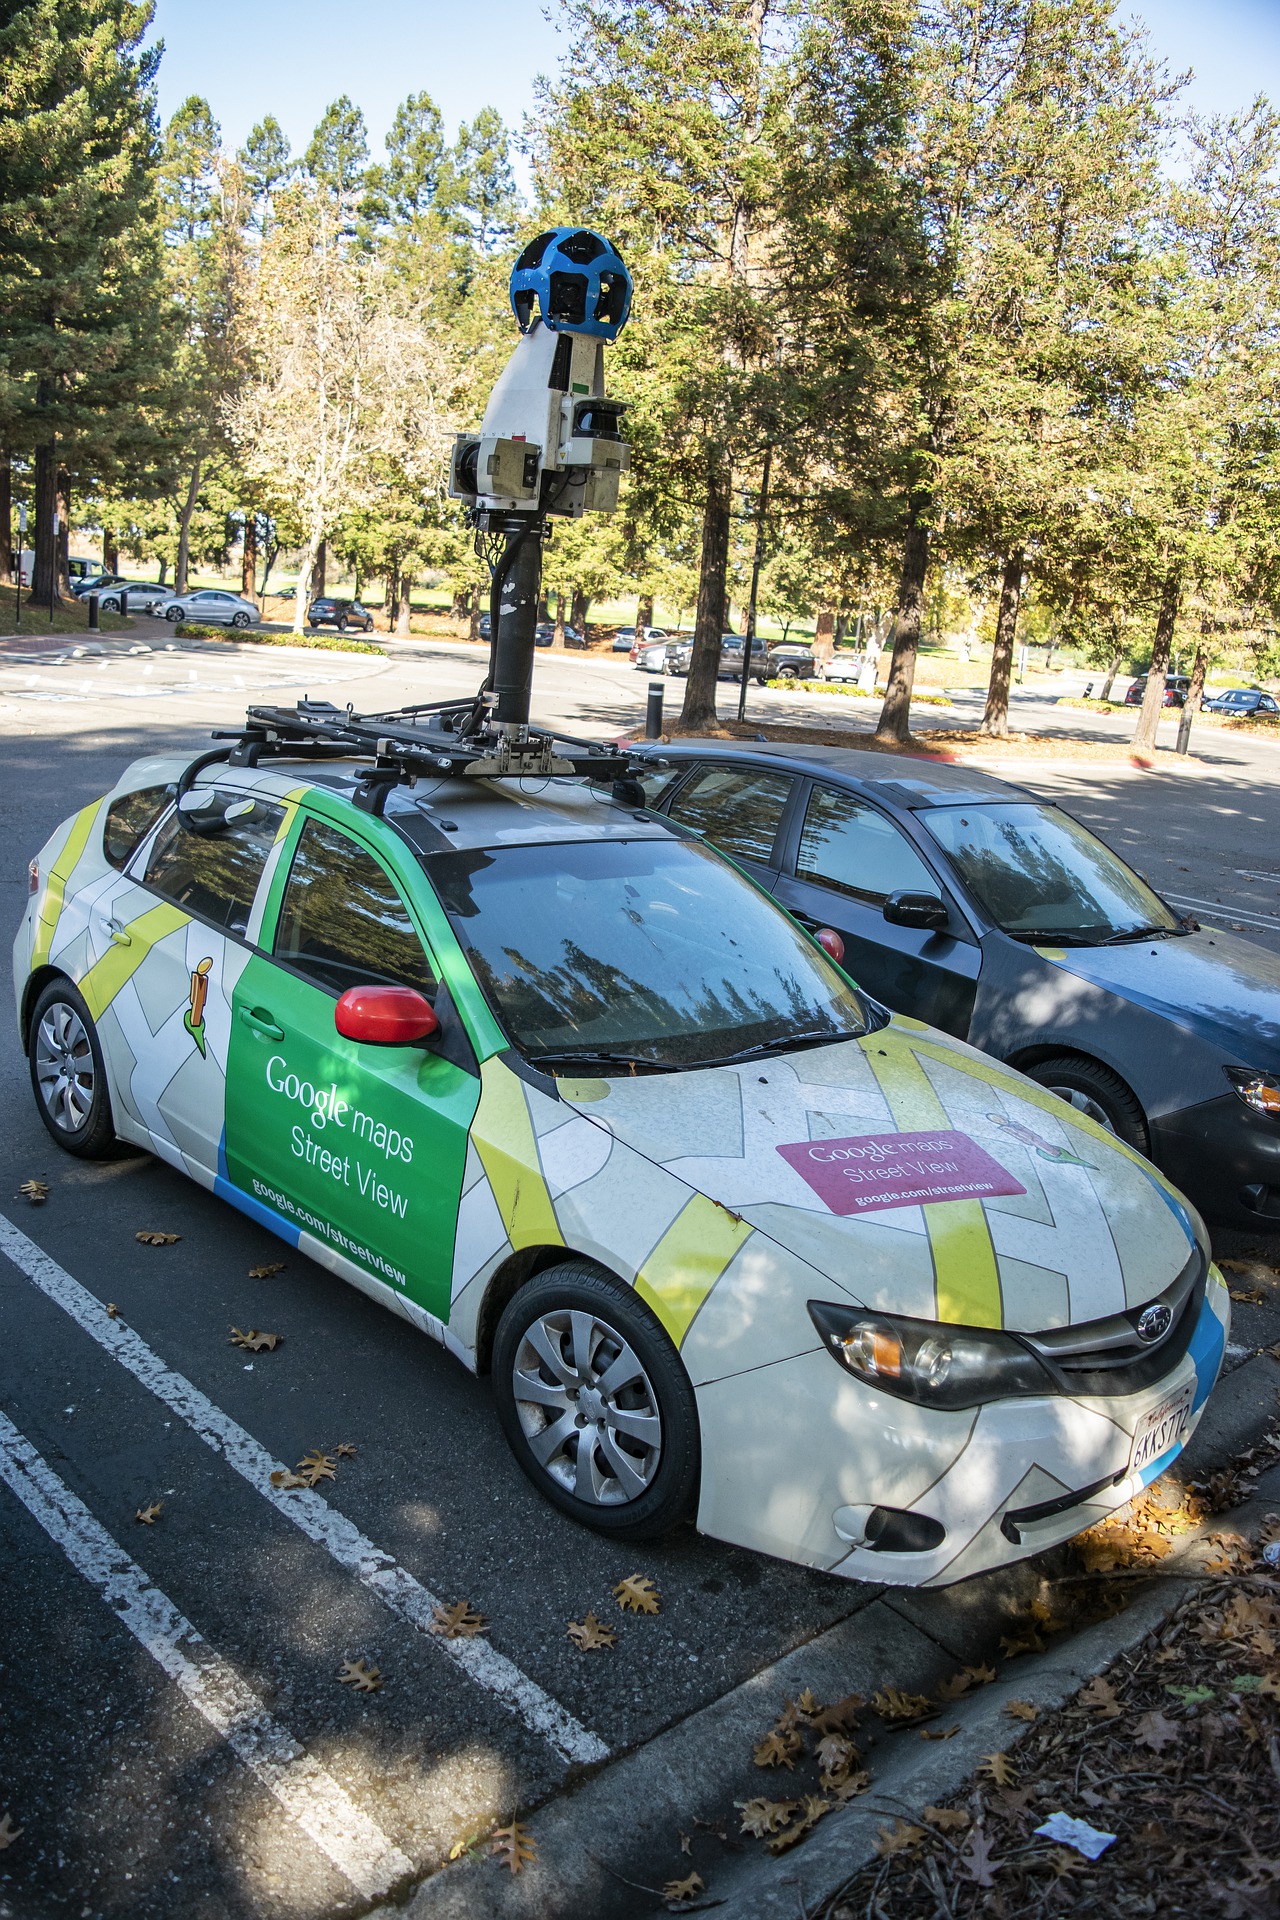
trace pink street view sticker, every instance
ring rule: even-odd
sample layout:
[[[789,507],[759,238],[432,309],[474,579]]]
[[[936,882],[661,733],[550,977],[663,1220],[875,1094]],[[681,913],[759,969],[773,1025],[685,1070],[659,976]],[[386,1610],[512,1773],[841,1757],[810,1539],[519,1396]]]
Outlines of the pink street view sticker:
[[[798,1171],[834,1214],[846,1216],[874,1210],[1025,1193],[1026,1189],[972,1138],[958,1131],[943,1130],[816,1140],[777,1146],[777,1151]]]

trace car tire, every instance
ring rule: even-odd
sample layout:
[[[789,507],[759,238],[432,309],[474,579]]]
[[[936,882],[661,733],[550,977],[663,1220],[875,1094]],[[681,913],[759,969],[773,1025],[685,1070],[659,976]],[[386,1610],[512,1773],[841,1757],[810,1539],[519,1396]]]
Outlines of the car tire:
[[[1109,1130],[1121,1140],[1143,1154],[1149,1153],[1149,1134],[1143,1109],[1131,1090],[1120,1078],[1099,1062],[1081,1056],[1065,1055],[1040,1060],[1024,1070],[1030,1078]]]
[[[165,609],[165,619],[172,624],[178,624],[186,617],[183,610],[177,607],[170,607]]]
[[[113,1149],[116,1139],[103,1055],[92,1017],[80,993],[68,979],[61,977],[50,982],[38,996],[31,1016],[27,1051],[31,1082],[40,1116],[52,1138],[64,1150],[83,1159],[101,1159]]]
[[[235,629],[242,630],[248,628],[251,623],[251,618],[246,612],[240,611],[233,615],[232,621],[232,625]]]
[[[114,597],[101,599],[99,603],[100,611],[113,612],[118,612],[119,608],[119,603],[118,599]]]
[[[493,1343],[492,1374],[499,1419],[519,1465],[536,1488],[561,1511],[591,1529],[619,1540],[653,1539],[668,1531],[688,1514],[700,1481],[700,1451],[697,1412],[692,1386],[669,1335],[634,1291],[582,1261],[566,1261],[537,1275],[517,1292],[502,1314]],[[626,1376],[612,1394],[601,1394],[596,1383],[624,1355],[630,1359]],[[545,1434],[563,1425],[563,1437],[542,1460],[538,1446]],[[575,1364],[575,1345],[585,1337],[587,1386],[582,1386],[584,1367]],[[632,1432],[610,1426],[609,1413],[632,1416]],[[594,1441],[580,1468],[582,1434],[594,1432]],[[532,1392],[521,1398],[521,1381]],[[636,1431],[643,1420],[650,1434]]]

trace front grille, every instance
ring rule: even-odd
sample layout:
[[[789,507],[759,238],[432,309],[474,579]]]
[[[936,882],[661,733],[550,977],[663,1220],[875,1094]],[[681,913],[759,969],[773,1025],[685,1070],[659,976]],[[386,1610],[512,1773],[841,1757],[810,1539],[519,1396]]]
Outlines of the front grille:
[[[1197,1245],[1181,1273],[1164,1292],[1119,1315],[1051,1331],[1017,1336],[1038,1356],[1061,1390],[1076,1395],[1122,1396],[1145,1389],[1166,1376],[1187,1351],[1204,1299],[1208,1269],[1207,1257]],[[1140,1316],[1157,1303],[1170,1308],[1170,1326],[1158,1340],[1146,1342],[1138,1336],[1137,1325]]]

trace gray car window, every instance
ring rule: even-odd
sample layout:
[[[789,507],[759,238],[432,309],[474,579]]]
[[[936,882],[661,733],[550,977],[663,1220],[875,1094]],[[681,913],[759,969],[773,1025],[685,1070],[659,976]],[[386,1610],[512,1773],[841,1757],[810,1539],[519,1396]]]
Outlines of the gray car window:
[[[437,984],[420,940],[393,880],[370,854],[339,831],[313,819],[306,822],[293,859],[276,932],[273,954],[323,988],[339,994],[353,986],[373,982],[408,986],[432,998]]]
[[[234,934],[245,933],[257,887],[284,815],[282,808],[258,799],[251,809],[219,832],[203,833],[181,823],[176,811],[157,833],[147,862],[145,886],[198,917]],[[243,806],[247,796],[233,789],[216,789],[218,807]]]
[[[701,770],[676,796],[669,809],[670,816],[705,837],[712,844],[733,858],[767,864],[771,861],[776,834],[793,784],[792,777],[763,771],[720,766]]]
[[[1056,808],[1028,802],[930,809],[916,815],[954,862],[967,885],[1003,930],[1025,939],[1039,935],[1051,941],[1093,943],[1142,931],[1174,933],[1181,923],[1142,879],[1083,826]]]
[[[869,902],[882,903],[891,893],[902,890],[937,893],[938,882],[900,830],[881,812],[848,791],[815,785],[808,804],[797,859],[797,874]]]

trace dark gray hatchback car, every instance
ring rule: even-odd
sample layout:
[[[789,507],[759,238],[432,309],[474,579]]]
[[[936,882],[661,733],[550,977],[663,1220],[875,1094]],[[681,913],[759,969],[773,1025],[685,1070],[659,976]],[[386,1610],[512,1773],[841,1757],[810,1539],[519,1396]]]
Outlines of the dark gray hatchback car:
[[[1028,1074],[1149,1156],[1213,1220],[1242,1227],[1280,1226],[1280,960],[1247,941],[1182,917],[1099,839],[1057,806],[983,772],[849,749],[691,744],[637,749],[656,764],[641,777],[650,806],[704,837],[743,867],[806,927],[834,929],[844,941],[846,969],[864,989],[892,1009],[948,1031]]]

